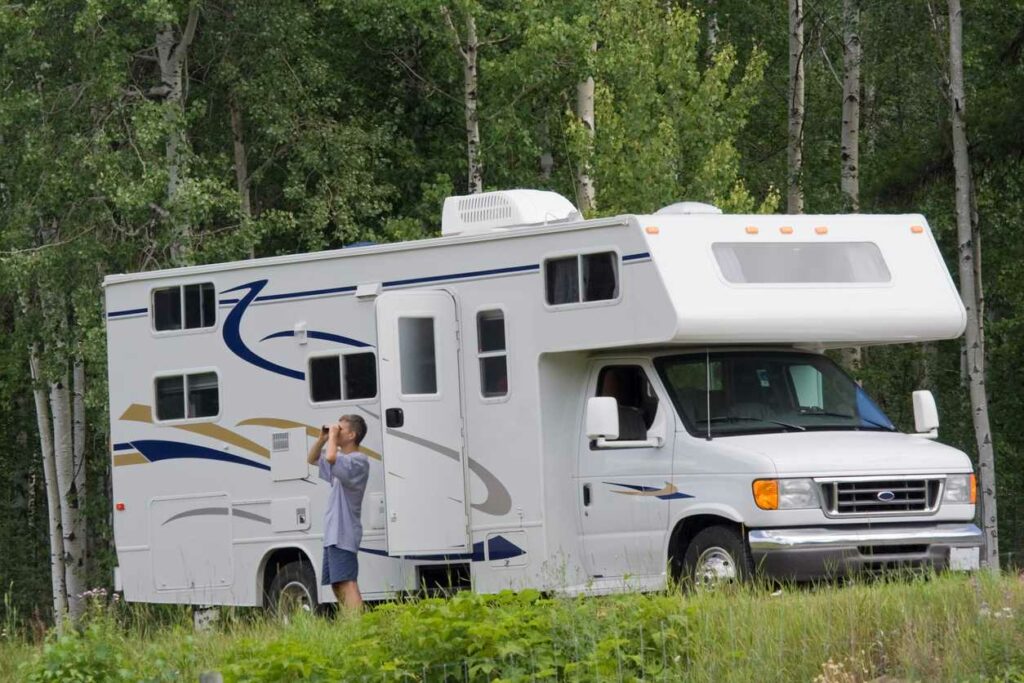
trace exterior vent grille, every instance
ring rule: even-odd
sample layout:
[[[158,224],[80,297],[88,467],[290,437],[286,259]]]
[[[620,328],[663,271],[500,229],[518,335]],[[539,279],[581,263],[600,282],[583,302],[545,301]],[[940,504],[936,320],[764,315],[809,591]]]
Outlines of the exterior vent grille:
[[[289,451],[289,434],[286,432],[278,432],[272,434],[272,452]]]
[[[506,197],[499,193],[485,193],[461,198],[458,206],[460,219],[465,223],[476,223],[488,221],[499,221],[513,219],[513,207]]]
[[[933,514],[938,510],[943,490],[944,479],[896,479],[830,481],[822,482],[822,497],[825,514],[831,517],[857,516],[862,517],[923,514]]]

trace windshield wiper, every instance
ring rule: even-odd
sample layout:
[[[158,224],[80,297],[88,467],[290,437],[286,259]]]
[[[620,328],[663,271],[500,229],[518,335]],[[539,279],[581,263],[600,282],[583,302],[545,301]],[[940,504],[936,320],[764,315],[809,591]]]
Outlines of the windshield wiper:
[[[835,412],[814,410],[803,413],[804,415],[837,417],[849,419],[858,419],[857,415],[839,413]],[[868,424],[889,431],[898,431],[894,426],[888,425],[871,420],[863,416],[859,416],[859,419]]]
[[[806,428],[802,426],[775,420],[755,417],[751,416],[717,416],[712,418],[698,421],[704,423],[727,422],[731,422],[743,420],[764,422],[778,425],[792,430],[801,431],[806,431]]]

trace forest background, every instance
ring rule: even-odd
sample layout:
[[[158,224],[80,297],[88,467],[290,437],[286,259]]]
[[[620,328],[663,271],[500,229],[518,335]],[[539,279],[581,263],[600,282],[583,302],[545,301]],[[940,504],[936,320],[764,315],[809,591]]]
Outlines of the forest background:
[[[958,272],[947,6],[935,0],[677,0],[503,1],[345,0],[294,1],[44,0],[0,5],[0,413],[0,592],[9,594],[9,609],[49,622],[58,599],[111,583],[113,564],[102,277],[107,274],[337,248],[354,242],[414,239],[438,234],[442,198],[480,189],[549,188],[573,199],[588,215],[649,212],[682,199],[711,202],[728,212],[785,212],[797,190],[803,212],[924,213],[955,276]],[[1002,564],[1019,564],[1024,554],[1024,433],[1017,434],[1024,397],[1019,387],[1024,359],[1024,163],[1024,1],[970,0],[964,9],[964,65],[976,227],[984,239],[983,291],[988,393],[999,502],[999,548]],[[931,388],[939,400],[942,440],[978,457],[962,340],[934,344],[865,348],[843,359],[899,426],[912,431],[911,390]],[[794,126],[791,35],[793,6],[799,10],[804,98]],[[852,100],[857,104],[859,160],[843,136]],[[853,45],[860,78],[851,92],[848,79]]]

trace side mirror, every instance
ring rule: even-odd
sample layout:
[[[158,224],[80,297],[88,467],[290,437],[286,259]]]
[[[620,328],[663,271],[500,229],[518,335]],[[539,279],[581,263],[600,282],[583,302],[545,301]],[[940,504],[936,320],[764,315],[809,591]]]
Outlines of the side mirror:
[[[927,438],[934,439],[938,437],[939,418],[935,401],[933,394],[927,390],[920,390],[912,392],[915,423],[915,429],[918,434]]]
[[[611,439],[617,439],[619,435],[619,424],[617,400],[613,397],[592,397],[587,401],[586,422],[586,435],[589,440],[595,440],[600,438]]]

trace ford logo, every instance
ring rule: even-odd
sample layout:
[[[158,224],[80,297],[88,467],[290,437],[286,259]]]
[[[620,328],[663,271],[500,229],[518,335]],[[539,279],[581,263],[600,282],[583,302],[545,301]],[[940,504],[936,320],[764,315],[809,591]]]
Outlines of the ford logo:
[[[890,491],[882,491],[877,494],[878,500],[886,502],[890,502],[895,500],[896,496],[894,492]]]

